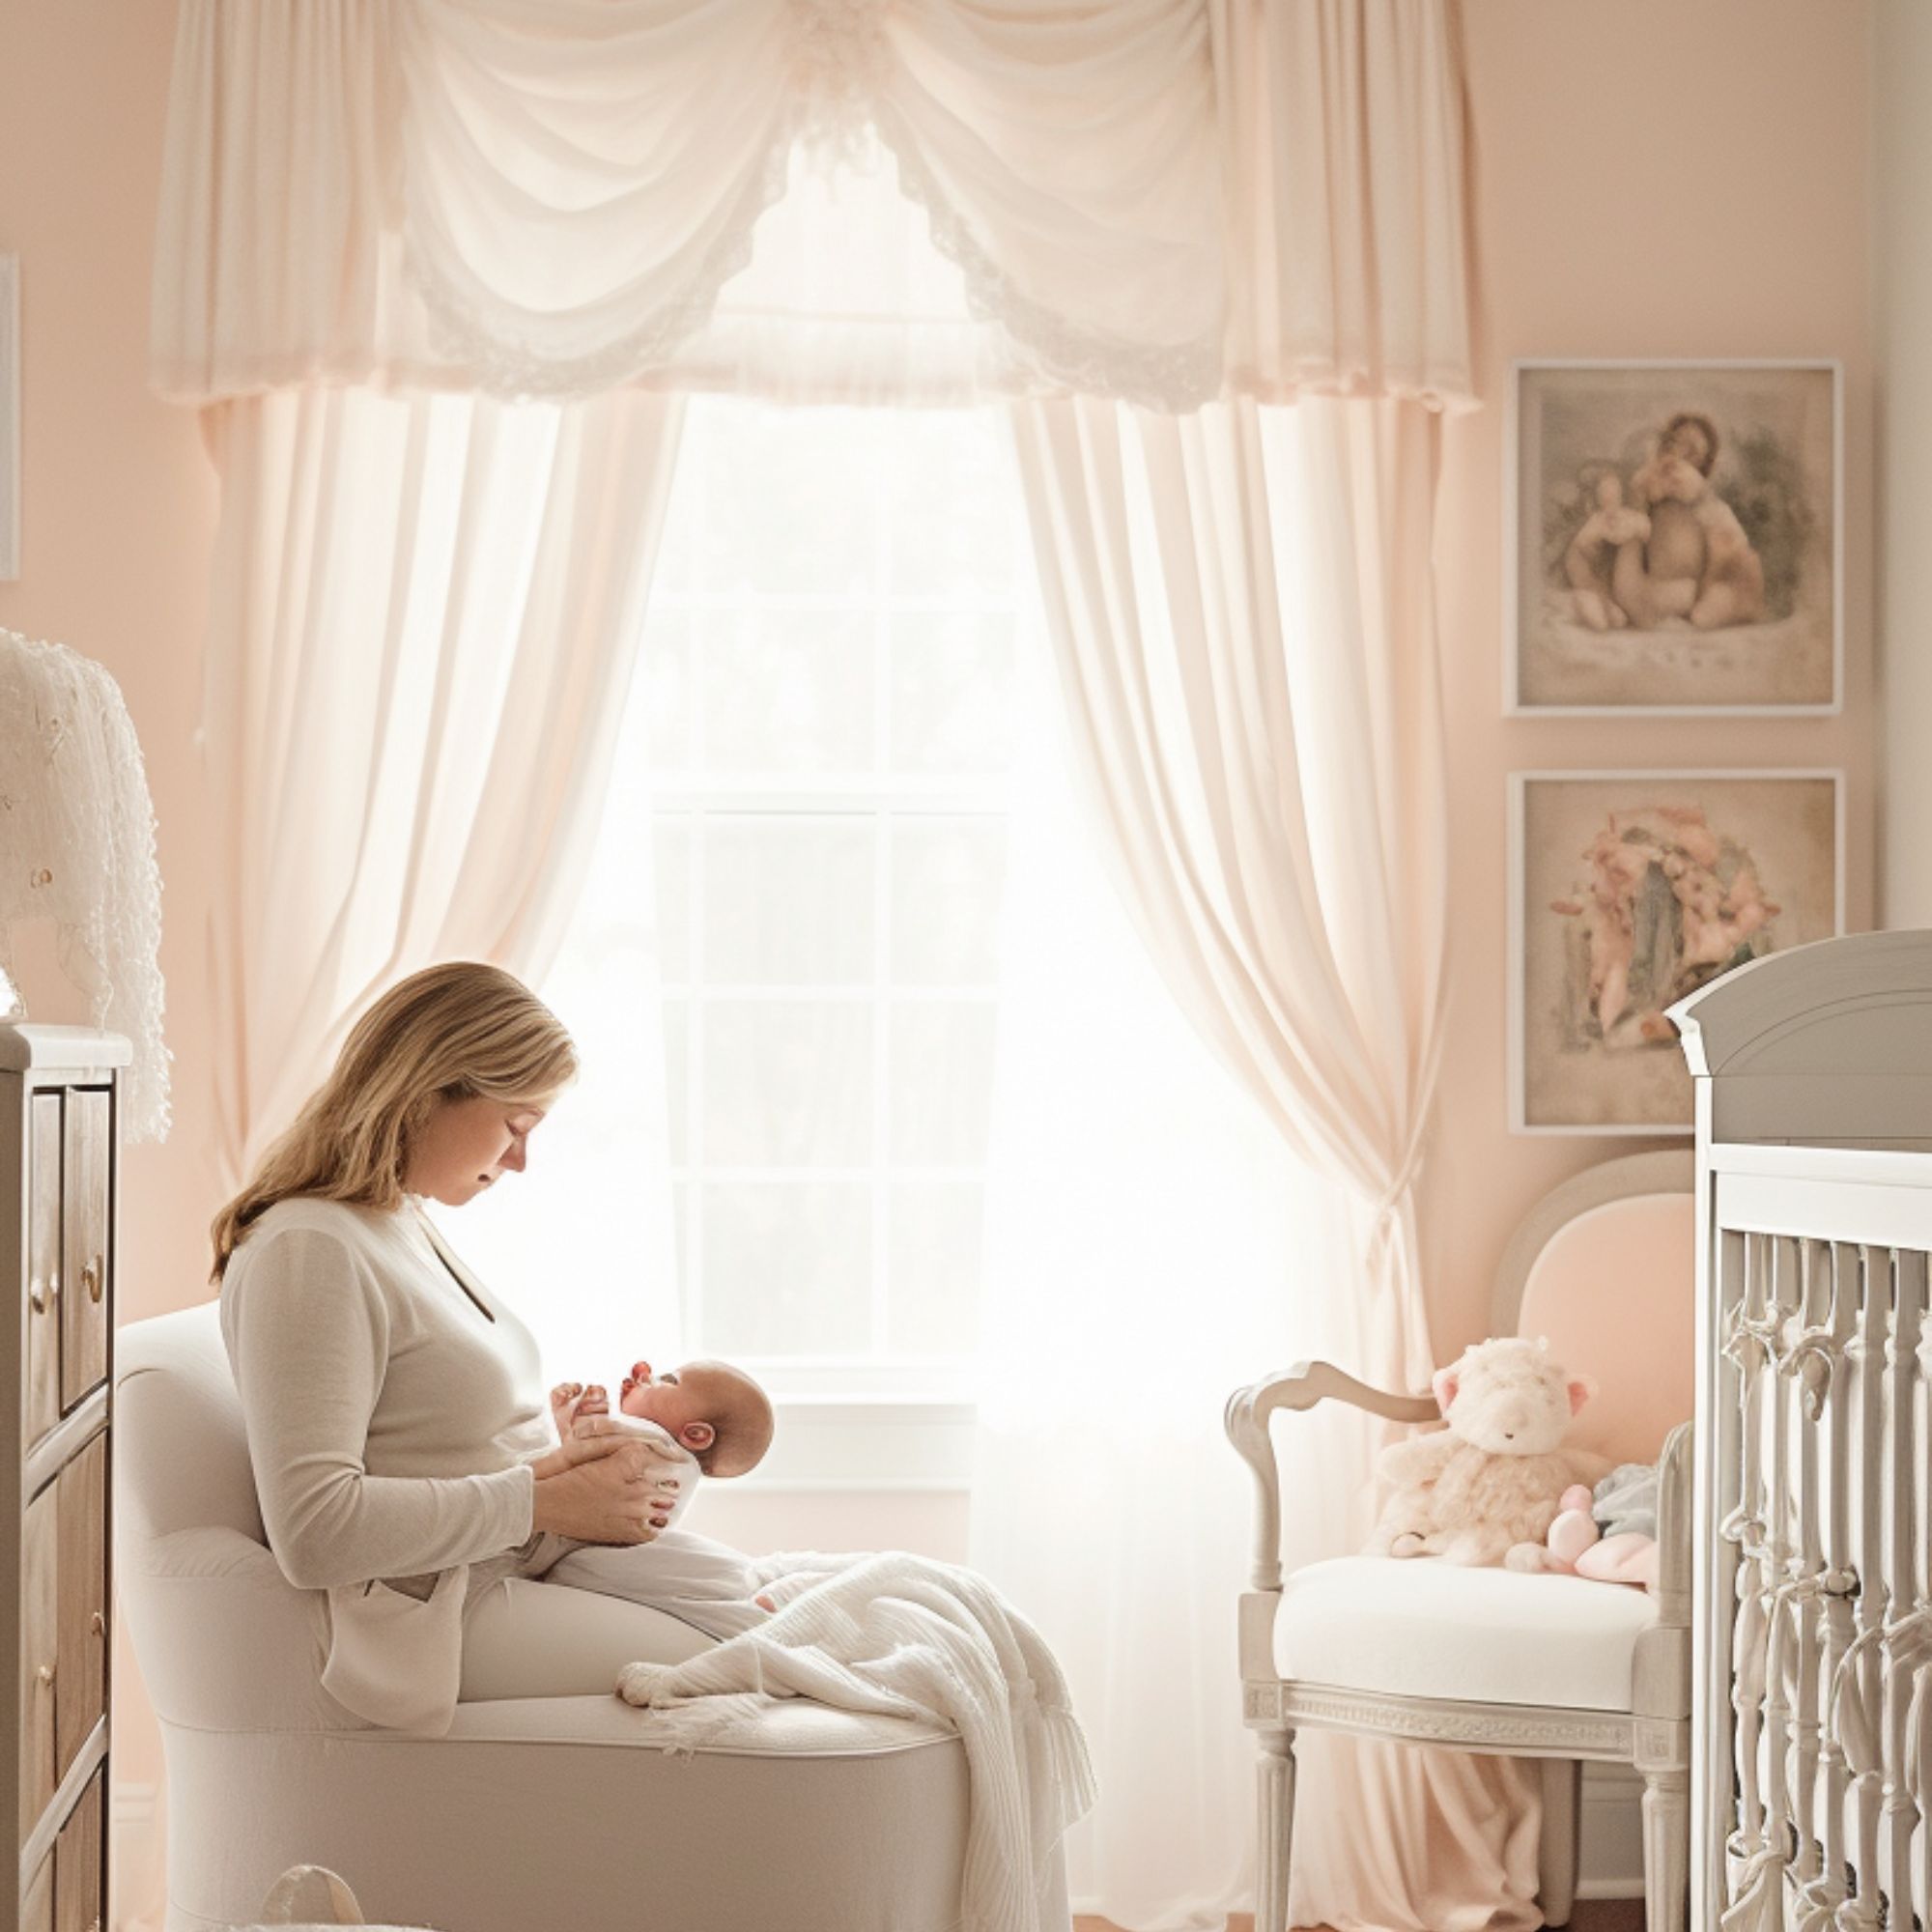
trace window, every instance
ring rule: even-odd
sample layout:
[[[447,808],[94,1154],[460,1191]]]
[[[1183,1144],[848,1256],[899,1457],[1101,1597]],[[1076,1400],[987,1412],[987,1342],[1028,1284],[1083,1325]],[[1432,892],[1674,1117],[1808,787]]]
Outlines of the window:
[[[663,1016],[663,1165],[669,1181],[685,1351],[726,1354],[787,1395],[955,1395],[974,1337],[995,1026],[996,930],[1005,867],[1015,653],[1034,592],[1005,422],[990,412],[803,409],[693,399],[600,852],[552,991],[581,1033],[593,1004],[642,1011],[648,974]],[[594,1109],[593,1140],[631,1144],[635,1175],[652,1159],[652,1130],[633,1104]]]

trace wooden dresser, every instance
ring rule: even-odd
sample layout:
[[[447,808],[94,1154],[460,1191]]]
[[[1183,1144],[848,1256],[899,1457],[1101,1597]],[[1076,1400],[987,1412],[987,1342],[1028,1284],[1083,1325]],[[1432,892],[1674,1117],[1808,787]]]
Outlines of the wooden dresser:
[[[0,1676],[14,1749],[0,1754],[9,1787],[0,1815],[15,1820],[21,1932],[100,1932],[107,1911],[111,1470],[110,1442],[120,1095],[118,1071],[131,1056],[125,1038],[86,1029],[0,1022],[0,1306],[17,1310],[0,1352],[0,1451],[14,1468],[0,1500],[0,1620],[17,1667]]]

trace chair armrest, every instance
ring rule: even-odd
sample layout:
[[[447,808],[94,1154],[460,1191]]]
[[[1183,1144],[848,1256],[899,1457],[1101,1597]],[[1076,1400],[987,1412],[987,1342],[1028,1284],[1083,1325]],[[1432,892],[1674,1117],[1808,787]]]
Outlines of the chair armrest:
[[[1688,1628],[1690,1619],[1692,1565],[1692,1423],[1680,1424],[1667,1437],[1659,1462],[1659,1575],[1655,1592],[1660,1601],[1660,1621],[1666,1626]]]
[[[1276,1592],[1281,1588],[1279,1475],[1269,1433],[1269,1418],[1276,1409],[1308,1410],[1323,1400],[1335,1400],[1400,1423],[1425,1423],[1440,1420],[1440,1409],[1433,1396],[1409,1396],[1377,1389],[1325,1362],[1302,1362],[1234,1393],[1227,1405],[1223,1422],[1231,1442],[1252,1470],[1257,1482],[1256,1539],[1251,1589]]]

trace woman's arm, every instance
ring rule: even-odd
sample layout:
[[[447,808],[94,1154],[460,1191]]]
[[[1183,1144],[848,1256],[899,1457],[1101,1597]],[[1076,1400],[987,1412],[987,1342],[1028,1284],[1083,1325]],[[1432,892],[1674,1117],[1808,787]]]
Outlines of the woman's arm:
[[[384,1378],[389,1342],[387,1311],[380,1287],[340,1240],[323,1231],[298,1228],[279,1231],[231,1282],[222,1306],[222,1327],[242,1402],[249,1451],[269,1542],[291,1584],[319,1588],[452,1568],[514,1547],[531,1535],[535,1474],[527,1464],[486,1475],[440,1478],[372,1477],[364,1463],[369,1424]]]

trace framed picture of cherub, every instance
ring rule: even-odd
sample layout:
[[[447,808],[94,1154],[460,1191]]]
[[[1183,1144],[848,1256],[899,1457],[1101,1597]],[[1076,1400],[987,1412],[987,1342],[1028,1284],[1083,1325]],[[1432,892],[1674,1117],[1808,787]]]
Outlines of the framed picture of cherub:
[[[1747,713],[1823,716],[1840,708],[1842,682],[1842,528],[1841,367],[1836,361],[1519,361],[1515,364],[1507,442],[1505,710],[1509,715]]]
[[[1789,771],[1525,772],[1511,777],[1511,1126],[1521,1133],[1656,1134],[1691,1131],[1693,1092],[1666,1009],[1712,980],[1752,959],[1836,935],[1843,923],[1842,773]]]

